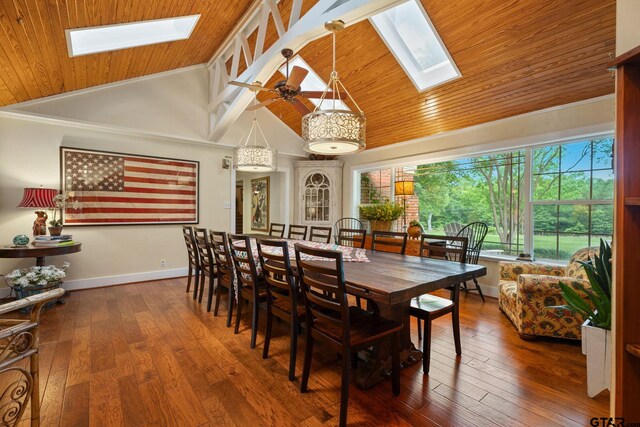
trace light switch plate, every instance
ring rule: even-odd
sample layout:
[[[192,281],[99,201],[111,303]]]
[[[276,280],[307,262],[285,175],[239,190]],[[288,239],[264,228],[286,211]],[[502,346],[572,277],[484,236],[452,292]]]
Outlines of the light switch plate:
[[[225,201],[224,204],[224,209],[230,209],[231,207],[231,203],[229,201]]]

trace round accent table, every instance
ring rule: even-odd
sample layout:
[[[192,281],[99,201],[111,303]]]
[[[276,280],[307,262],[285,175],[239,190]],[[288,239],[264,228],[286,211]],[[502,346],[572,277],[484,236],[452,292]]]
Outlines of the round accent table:
[[[50,247],[36,247],[32,245],[24,247],[16,247],[6,246],[0,247],[0,258],[36,258],[36,266],[45,266],[45,257],[50,256],[56,256],[80,252],[82,243],[78,242],[68,246]]]

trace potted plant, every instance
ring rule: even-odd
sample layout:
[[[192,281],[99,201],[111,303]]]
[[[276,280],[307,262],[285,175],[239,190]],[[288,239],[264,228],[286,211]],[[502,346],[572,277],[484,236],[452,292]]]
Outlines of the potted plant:
[[[17,269],[5,276],[5,280],[8,286],[16,292],[17,300],[58,288],[63,284],[63,280],[66,276],[66,272],[70,264],[66,262],[60,268],[53,265],[45,266],[36,266],[28,268]],[[54,301],[48,305],[56,303]]]
[[[424,230],[421,224],[418,220],[412,220],[410,223],[408,229],[407,227],[407,232],[411,238],[415,239],[419,239],[421,236]]]
[[[576,282],[570,286],[564,283],[559,284],[566,304],[562,307],[580,314],[585,320],[582,326],[582,351],[587,357],[587,384],[589,397],[594,397],[602,391],[610,387],[612,347],[611,320],[612,316],[611,310],[612,270],[610,245],[601,239],[599,254],[587,262],[580,262],[585,270],[592,288],[588,289]]]
[[[60,236],[62,232],[63,228],[62,222],[61,218],[57,217],[59,211],[64,208],[69,196],[65,194],[61,193],[53,197],[54,208],[52,210],[52,219],[49,223],[48,229],[51,236]]]
[[[372,204],[365,204],[359,205],[360,217],[370,222],[372,231],[389,231],[391,228],[392,222],[399,218],[404,212],[404,208],[401,204],[388,201],[384,203]]]

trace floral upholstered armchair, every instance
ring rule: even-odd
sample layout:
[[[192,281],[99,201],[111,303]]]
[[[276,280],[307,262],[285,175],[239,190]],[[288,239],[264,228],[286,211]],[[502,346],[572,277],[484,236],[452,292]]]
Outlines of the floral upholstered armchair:
[[[523,339],[536,336],[545,336],[577,340],[581,339],[581,325],[583,320],[580,316],[566,309],[549,307],[564,305],[565,301],[561,294],[558,283],[562,282],[568,285],[583,284],[587,290],[591,287],[586,274],[579,261],[587,261],[598,253],[598,248],[584,248],[574,254],[566,267],[555,266],[521,262],[500,262],[499,303],[499,307],[513,323]],[[587,296],[583,295],[587,302]],[[576,291],[581,292],[573,286]]]

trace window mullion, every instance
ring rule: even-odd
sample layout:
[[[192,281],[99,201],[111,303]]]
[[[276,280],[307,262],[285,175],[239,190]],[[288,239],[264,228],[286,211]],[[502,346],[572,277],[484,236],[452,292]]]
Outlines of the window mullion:
[[[523,223],[524,239],[523,245],[525,253],[534,254],[533,237],[534,233],[533,232],[533,182],[532,178],[533,162],[533,148],[525,148],[525,164],[523,189],[524,193],[523,199],[525,203]]]

